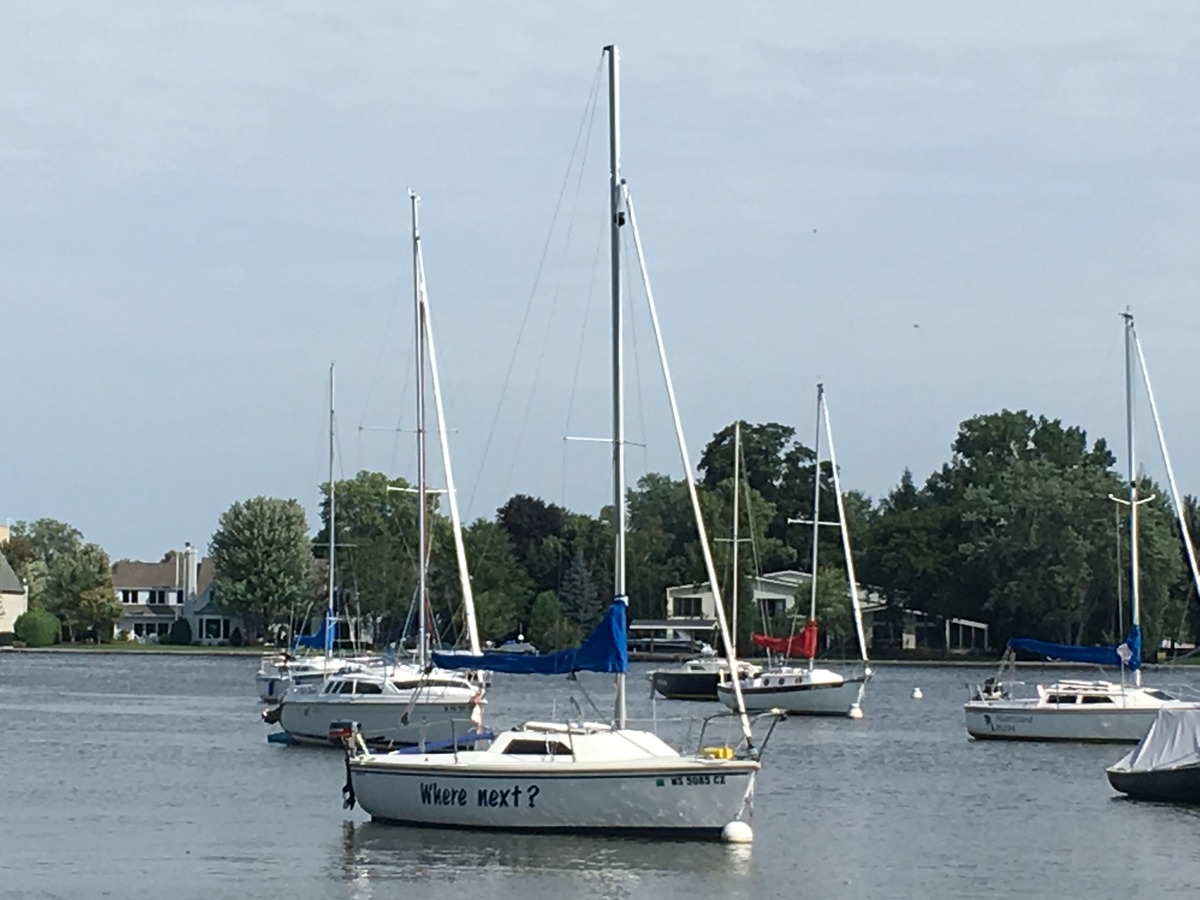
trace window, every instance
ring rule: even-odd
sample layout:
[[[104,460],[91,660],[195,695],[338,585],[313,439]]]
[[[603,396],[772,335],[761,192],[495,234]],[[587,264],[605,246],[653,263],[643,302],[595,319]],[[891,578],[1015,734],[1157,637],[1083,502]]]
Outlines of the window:
[[[370,694],[381,694],[382,690],[380,685],[372,682],[358,682],[354,684],[354,692],[359,695]]]
[[[1070,695],[1061,695],[1053,694],[1047,696],[1047,703],[1050,703],[1062,705],[1075,705],[1077,700],[1076,696]]]
[[[674,617],[687,618],[700,618],[702,615],[702,598],[695,596],[690,596],[686,597],[674,597],[672,603]]]
[[[203,620],[203,635],[204,639],[213,640],[219,640],[221,637],[221,620],[218,618],[208,618]]]
[[[182,589],[176,590],[176,604],[178,605],[184,603],[184,593]]]
[[[545,740],[513,739],[504,749],[505,755],[526,755],[537,756],[572,755],[571,749],[565,744],[558,740]]]
[[[761,601],[764,615],[769,619],[773,619],[785,616],[787,600],[780,598],[766,598]]]
[[[1113,699],[1107,696],[1097,695],[1085,695],[1081,697],[1081,702],[1085,704],[1097,704],[1106,703],[1110,704],[1114,702]]]
[[[138,600],[138,591],[125,589],[121,591],[122,604],[135,604]]]
[[[143,636],[143,627],[144,627],[142,623],[135,623],[133,627],[133,631],[136,636]]]
[[[1166,701],[1175,700],[1176,698],[1166,692],[1156,689],[1148,689],[1146,692],[1148,695],[1157,699]]]

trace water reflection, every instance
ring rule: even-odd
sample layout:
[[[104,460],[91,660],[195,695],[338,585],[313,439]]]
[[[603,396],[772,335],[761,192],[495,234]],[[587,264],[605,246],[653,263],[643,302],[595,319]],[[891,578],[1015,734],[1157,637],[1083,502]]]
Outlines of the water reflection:
[[[543,879],[561,876],[576,884],[592,884],[600,896],[623,896],[645,883],[662,881],[677,884],[680,897],[688,895],[686,884],[704,884],[706,892],[730,881],[734,897],[746,891],[735,886],[751,872],[752,848],[693,841],[670,841],[616,837],[477,832],[405,827],[381,823],[348,821],[343,824],[340,869],[343,880],[361,888],[377,883],[420,880],[451,882],[461,879],[474,884],[536,874]]]

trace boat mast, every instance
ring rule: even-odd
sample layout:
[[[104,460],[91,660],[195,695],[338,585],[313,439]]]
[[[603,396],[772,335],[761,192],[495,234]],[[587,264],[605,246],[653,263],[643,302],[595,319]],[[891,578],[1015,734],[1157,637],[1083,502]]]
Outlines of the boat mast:
[[[429,366],[442,463],[446,481],[446,489],[463,603],[465,628],[467,632],[470,652],[478,656],[481,652],[473,594],[463,538],[461,521],[449,449],[449,440],[440,385],[440,380],[430,314],[428,294],[423,266],[423,259],[418,253],[420,295],[419,299],[423,312]]]
[[[1122,315],[1125,324],[1125,373],[1128,474],[1128,502],[1130,507],[1131,587],[1131,615],[1134,632],[1140,629],[1138,511],[1139,506],[1134,436],[1133,391],[1133,316],[1128,307]],[[1140,686],[1142,682],[1140,666],[1134,671],[1135,684]]]
[[[418,608],[418,659],[420,667],[424,669],[427,662],[426,631],[427,627],[426,618],[427,587],[426,578],[426,547],[427,541],[426,502],[425,379],[425,332],[424,309],[421,300],[421,258],[418,213],[419,196],[410,190],[409,194],[411,206],[414,292],[417,381],[416,386],[417,492],[418,503],[417,520],[418,586],[417,592]]]
[[[864,664],[869,661],[856,574],[854,565],[844,499],[840,486],[840,479],[827,402],[822,392],[819,398],[819,409],[824,415],[825,431],[829,452],[833,485],[837,507],[850,594],[861,658]]]
[[[626,559],[625,453],[624,424],[623,310],[621,284],[621,227],[625,220],[621,208],[622,185],[620,171],[619,88],[619,51],[615,44],[604,48],[609,60],[610,197],[612,336],[613,461],[614,569],[614,600],[627,604],[625,563]],[[614,715],[619,729],[626,727],[626,696],[625,673],[618,673]]]
[[[331,656],[334,642],[335,614],[336,509],[336,496],[334,476],[335,456],[335,364],[331,361],[329,371],[329,442],[328,465],[329,500],[328,537],[329,542],[328,565],[328,589],[325,637],[325,656]]]
[[[738,640],[738,597],[740,576],[739,561],[739,518],[741,438],[739,420],[735,426],[733,481],[734,491],[733,504],[732,559],[733,579],[731,593],[731,608],[732,636],[735,646]],[[733,673],[731,677],[737,678],[737,673]]]
[[[821,435],[821,412],[823,401],[823,384],[819,383],[817,387],[817,411],[814,450],[814,502],[812,524],[812,535],[809,621],[816,621],[817,586],[817,571],[819,551],[820,505],[820,457]],[[815,665],[815,654],[809,658],[809,668],[811,672]]]
[[[1131,323],[1132,339],[1142,375],[1148,402],[1154,423],[1160,449],[1170,486],[1173,504],[1188,560],[1193,583],[1200,598],[1200,572],[1185,510],[1169,455],[1149,375],[1141,345],[1135,330]]]

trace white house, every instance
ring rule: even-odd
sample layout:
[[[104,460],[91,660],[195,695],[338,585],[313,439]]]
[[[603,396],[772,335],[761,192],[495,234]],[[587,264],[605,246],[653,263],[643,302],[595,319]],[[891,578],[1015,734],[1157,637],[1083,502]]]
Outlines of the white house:
[[[113,565],[113,583],[122,604],[122,616],[115,628],[142,639],[163,640],[169,634],[171,627],[178,618],[185,618],[191,626],[193,643],[216,644],[230,640],[234,630],[239,629],[246,635],[241,620],[225,613],[216,602],[214,588],[214,567],[211,559],[198,559],[195,548],[188,542],[182,552],[172,553],[158,563],[122,560]]]
[[[4,556],[0,553],[0,646],[11,645],[16,619],[28,609],[28,590],[15,573]],[[0,540],[7,540],[7,529],[4,529],[5,535]]]
[[[752,579],[752,597],[756,605],[769,619],[784,615],[788,610],[800,586],[809,582],[809,574],[793,570],[785,570],[758,576]],[[715,597],[708,581],[692,584],[673,586],[666,589],[666,614],[668,619],[695,619],[716,620]]]

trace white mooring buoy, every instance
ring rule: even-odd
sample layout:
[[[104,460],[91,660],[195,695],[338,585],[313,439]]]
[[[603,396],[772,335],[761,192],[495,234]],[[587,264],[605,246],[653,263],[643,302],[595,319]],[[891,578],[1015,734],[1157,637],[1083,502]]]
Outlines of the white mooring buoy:
[[[855,705],[850,710],[848,714],[849,718],[856,720],[862,719],[864,715],[862,708],[860,706]]]
[[[753,832],[751,827],[748,823],[738,820],[729,823],[722,829],[722,840],[727,843],[734,844],[750,844],[753,840]]]
[[[923,698],[923,693],[919,687],[914,687],[912,694],[912,699],[919,700]]]

